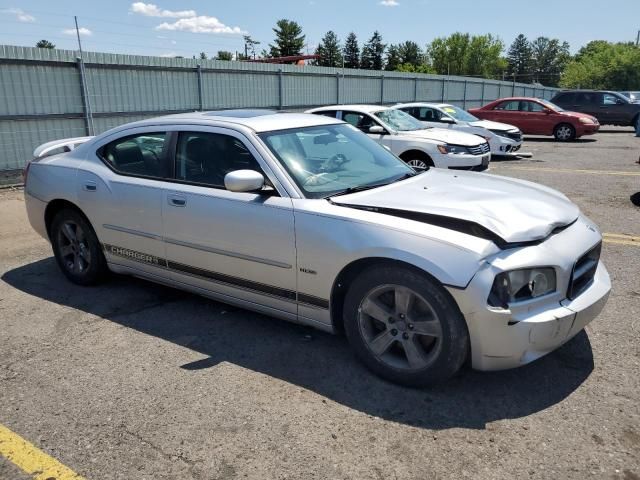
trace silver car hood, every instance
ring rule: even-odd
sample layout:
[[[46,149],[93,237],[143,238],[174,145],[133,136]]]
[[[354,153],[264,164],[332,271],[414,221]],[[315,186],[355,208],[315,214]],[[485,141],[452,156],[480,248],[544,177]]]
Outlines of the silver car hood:
[[[331,201],[338,205],[377,211],[382,213],[438,225],[491,240],[503,248],[513,244],[539,241],[574,222],[579,217],[579,209],[562,194],[552,189],[526,181],[492,175],[466,172],[455,172],[433,168],[420,175],[382,187],[346,195],[332,197]]]

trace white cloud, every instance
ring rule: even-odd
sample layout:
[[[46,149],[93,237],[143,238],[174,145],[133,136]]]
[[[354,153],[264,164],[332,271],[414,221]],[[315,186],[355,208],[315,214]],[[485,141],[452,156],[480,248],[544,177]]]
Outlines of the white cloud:
[[[399,2],[396,0],[381,0],[379,4],[388,7],[394,7],[399,5]]]
[[[90,36],[94,33],[93,32],[87,28],[83,27],[79,28],[79,34],[82,36]],[[76,35],[76,29],[74,28],[69,28],[71,29],[66,29],[62,31],[63,34],[68,35]]]
[[[169,53],[164,53],[159,56],[161,57],[168,58],[172,58],[178,56],[178,54],[174,52],[167,52]]]
[[[23,22],[35,22],[36,18],[29,14],[28,14],[19,8],[10,8],[6,9],[0,10],[1,13],[6,13],[15,15],[18,21]]]
[[[231,27],[224,24],[215,17],[207,16],[196,16],[189,18],[183,18],[172,23],[165,22],[157,26],[155,30],[185,31],[193,33],[205,33],[218,34],[222,33],[233,34],[246,34],[247,32],[242,30],[238,27]]]
[[[131,5],[130,12],[137,13],[145,16],[154,17],[177,18],[185,18],[194,17],[198,14],[193,10],[173,11],[159,8],[157,5],[150,3],[136,2]]]

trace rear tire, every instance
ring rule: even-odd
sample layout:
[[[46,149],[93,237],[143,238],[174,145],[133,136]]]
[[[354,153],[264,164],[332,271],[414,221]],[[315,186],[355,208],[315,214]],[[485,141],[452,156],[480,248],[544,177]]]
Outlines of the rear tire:
[[[574,127],[569,124],[564,123],[556,126],[554,130],[554,136],[557,141],[562,141],[564,142],[574,140],[576,137],[576,131]]]
[[[53,251],[57,262],[64,275],[73,283],[86,286],[97,284],[105,278],[108,272],[106,261],[96,234],[88,221],[82,214],[73,209],[63,209],[55,215],[51,224],[50,235]]]
[[[465,321],[455,302],[444,288],[429,275],[407,268],[391,266],[373,266],[359,275],[350,286],[345,299],[344,312],[344,324],[347,337],[357,356],[372,371],[391,382],[414,387],[422,387],[447,379],[456,373],[464,363],[469,350],[469,337]]]

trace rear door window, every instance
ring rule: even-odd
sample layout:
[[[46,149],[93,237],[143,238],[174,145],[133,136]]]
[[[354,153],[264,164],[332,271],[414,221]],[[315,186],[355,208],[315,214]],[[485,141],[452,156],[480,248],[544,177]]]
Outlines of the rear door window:
[[[153,132],[127,136],[111,142],[99,149],[97,154],[110,168],[121,174],[143,177],[162,178],[167,177],[169,173],[167,157],[168,145],[168,134],[164,132]]]

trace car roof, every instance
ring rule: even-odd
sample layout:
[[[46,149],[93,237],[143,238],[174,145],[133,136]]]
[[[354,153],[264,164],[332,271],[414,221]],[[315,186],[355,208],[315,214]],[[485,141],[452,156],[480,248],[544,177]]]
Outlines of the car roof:
[[[411,102],[407,103],[403,103],[395,105],[393,106],[396,107],[416,107],[423,106],[433,108],[443,108],[447,107],[454,106],[453,104],[444,103],[424,102]]]
[[[349,104],[345,105],[335,105],[316,108],[311,110],[312,112],[339,110],[348,110],[365,113],[371,113],[384,110],[387,110],[391,107],[380,105],[354,104]]]
[[[258,109],[237,109],[236,110],[198,111],[168,115],[144,120],[126,125],[127,128],[150,125],[191,124],[218,126],[230,123],[247,127],[256,132],[262,132],[312,126],[345,123],[340,120],[322,116],[300,113],[281,112],[276,110]]]

